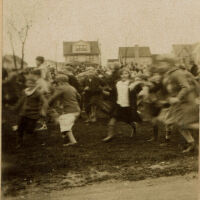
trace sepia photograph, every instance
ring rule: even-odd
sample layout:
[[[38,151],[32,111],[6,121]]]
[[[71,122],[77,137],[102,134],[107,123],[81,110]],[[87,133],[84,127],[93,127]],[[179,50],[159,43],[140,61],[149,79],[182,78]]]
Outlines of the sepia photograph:
[[[1,0],[2,22],[1,112],[1,200],[199,200],[199,182],[198,177],[199,163],[199,126],[200,84],[200,1],[196,0],[10,0]]]

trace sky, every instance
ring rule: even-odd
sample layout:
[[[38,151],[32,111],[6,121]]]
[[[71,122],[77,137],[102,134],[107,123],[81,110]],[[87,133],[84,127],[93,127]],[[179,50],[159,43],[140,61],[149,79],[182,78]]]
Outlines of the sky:
[[[11,21],[19,29],[25,25],[25,19],[32,20],[32,25],[28,34],[25,49],[25,59],[31,66],[35,66],[35,57],[40,55],[48,59],[64,62],[63,51],[63,41],[94,40],[98,40],[100,44],[102,55],[102,63],[105,64],[107,59],[117,58],[118,54],[118,48],[121,46],[133,46],[137,44],[140,46],[149,46],[152,53],[170,53],[172,50],[172,44],[191,43],[200,42],[200,0],[3,0],[3,54],[12,54],[8,32],[12,33],[13,40],[15,47],[16,54],[21,56],[21,45],[15,31],[10,27],[8,22]]]

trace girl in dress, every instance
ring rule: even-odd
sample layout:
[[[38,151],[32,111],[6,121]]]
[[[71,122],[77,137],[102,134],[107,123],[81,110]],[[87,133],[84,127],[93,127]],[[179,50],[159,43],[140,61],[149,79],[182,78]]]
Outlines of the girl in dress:
[[[114,130],[116,122],[118,121],[122,121],[127,123],[132,126],[133,132],[134,133],[136,133],[136,128],[134,122],[140,122],[141,120],[137,112],[137,100],[136,91],[131,89],[131,83],[130,74],[129,70],[125,69],[124,68],[121,72],[121,79],[117,82],[115,87],[113,89],[111,95],[114,99],[115,105],[113,110],[111,113],[111,118],[108,124],[108,133],[107,137],[103,139],[104,142],[108,142],[108,141],[112,140],[115,135],[115,130]]]

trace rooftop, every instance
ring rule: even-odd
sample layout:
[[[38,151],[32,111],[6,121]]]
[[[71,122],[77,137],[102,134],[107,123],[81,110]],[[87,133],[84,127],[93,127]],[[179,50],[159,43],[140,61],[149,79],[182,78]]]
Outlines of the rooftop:
[[[83,55],[87,54],[91,55],[91,54],[95,55],[100,54],[100,51],[98,41],[85,41],[83,42],[89,43],[91,52],[89,53],[74,53],[72,52],[72,48],[73,44],[77,43],[78,42],[80,41],[66,41],[68,42],[63,42],[63,54],[66,55],[82,54],[85,54]]]
[[[111,62],[118,62],[120,60],[118,59],[109,59],[106,61]]]
[[[150,57],[151,55],[150,48],[148,47],[140,47],[134,46],[136,47],[119,47],[119,55],[122,57],[136,57],[136,56],[138,50],[138,56],[141,57]]]

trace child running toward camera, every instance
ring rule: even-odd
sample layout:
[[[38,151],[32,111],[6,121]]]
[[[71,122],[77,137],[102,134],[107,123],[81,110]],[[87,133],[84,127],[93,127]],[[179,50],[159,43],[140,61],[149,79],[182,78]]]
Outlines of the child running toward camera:
[[[132,132],[136,134],[136,130],[135,123],[133,122],[137,122],[141,121],[141,120],[137,112],[137,99],[136,92],[135,90],[131,88],[131,84],[130,73],[128,69],[123,69],[121,72],[121,79],[117,82],[112,94],[113,98],[114,96],[115,106],[111,114],[111,118],[108,125],[108,133],[107,137],[102,140],[105,142],[107,142],[111,140],[115,136],[115,132],[114,128],[117,121],[121,121],[129,124],[132,128]]]
[[[17,148],[20,148],[23,144],[23,137],[25,133],[30,133],[31,135],[34,131],[36,127],[37,122],[41,117],[46,115],[47,107],[47,101],[43,95],[38,89],[37,85],[37,81],[34,76],[33,77],[31,73],[30,75],[26,77],[26,88],[23,93],[22,97],[19,100],[17,104],[14,108],[14,110],[19,111],[19,115],[20,117],[18,121],[17,130]]]

